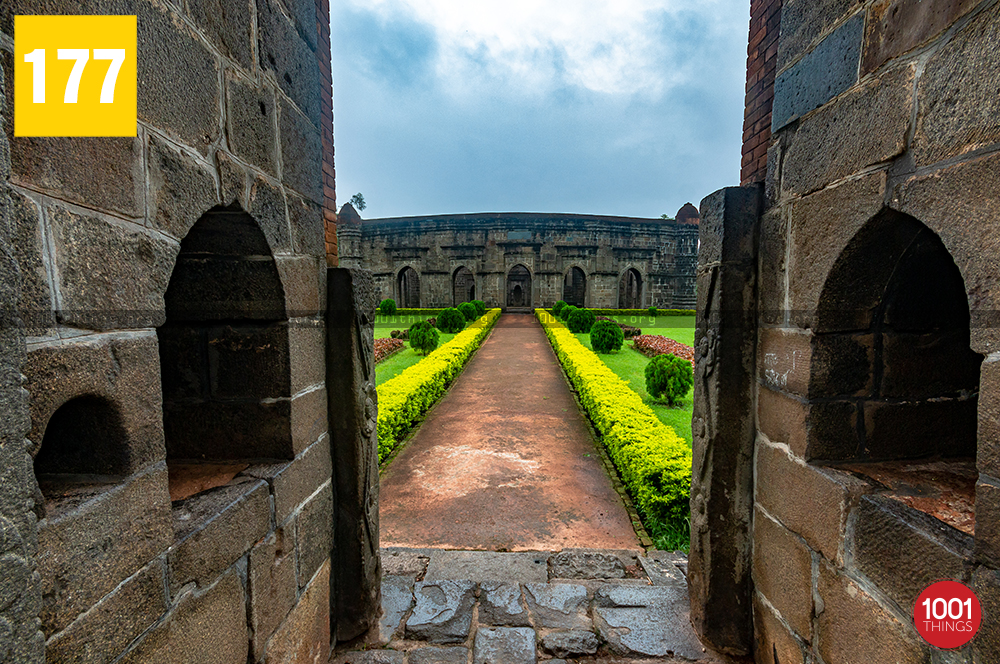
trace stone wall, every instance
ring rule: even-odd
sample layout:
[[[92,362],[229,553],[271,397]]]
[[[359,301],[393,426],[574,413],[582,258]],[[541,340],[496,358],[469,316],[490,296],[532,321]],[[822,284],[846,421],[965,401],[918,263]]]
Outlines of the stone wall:
[[[105,0],[89,3],[16,0],[0,7],[0,55],[7,81],[12,73],[13,14],[136,14],[138,18],[138,132],[135,138],[13,138],[11,98],[3,105],[2,202],[4,224],[0,227],[1,389],[4,482],[0,498],[3,551],[16,555],[1,575],[19,585],[13,597],[4,589],[2,618],[18,628],[4,631],[0,649],[22,662],[51,662],[222,662],[325,662],[332,637],[351,638],[371,617],[371,595],[378,596],[378,568],[364,570],[348,593],[368,593],[348,626],[331,625],[331,605],[351,598],[332,596],[331,565],[357,560],[361,542],[335,544],[335,497],[325,361],[328,349],[349,366],[365,359],[366,348],[326,348],[327,262],[336,256],[324,240],[324,207],[334,207],[327,2],[311,0]],[[355,390],[329,400],[364,405],[367,394]],[[19,369],[24,371],[30,401],[22,404]],[[18,283],[23,329],[16,325]],[[336,302],[348,311],[367,305]]]
[[[697,259],[697,223],[678,223],[672,220],[611,217],[584,215],[522,213],[455,215],[364,220],[342,208],[339,232],[341,265],[360,266],[373,272],[382,298],[393,298],[402,303],[399,278],[405,268],[412,268],[418,276],[421,307],[448,307],[462,303],[456,296],[455,279],[464,279],[464,268],[472,272],[476,299],[482,299],[488,307],[515,307],[510,271],[521,264],[530,274],[530,296],[522,299],[524,307],[548,307],[566,296],[567,283],[572,291],[574,267],[583,271],[585,279],[585,305],[592,308],[620,308],[620,285],[629,269],[638,273],[640,284],[637,307],[690,308],[694,305],[694,272]]]

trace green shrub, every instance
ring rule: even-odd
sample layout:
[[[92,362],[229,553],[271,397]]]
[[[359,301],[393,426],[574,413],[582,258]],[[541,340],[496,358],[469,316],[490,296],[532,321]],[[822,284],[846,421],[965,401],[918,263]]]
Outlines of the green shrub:
[[[573,311],[578,309],[573,305],[567,305],[561,309],[558,315],[558,318],[565,322],[569,317]]]
[[[412,326],[409,335],[409,342],[411,347],[417,352],[426,355],[435,350],[438,346],[440,340],[440,336],[438,330],[423,322],[415,331]]]
[[[593,350],[600,353],[607,353],[621,349],[624,342],[624,334],[622,329],[618,324],[611,320],[598,320],[592,327],[590,331],[590,340]]]
[[[477,316],[478,317],[485,315],[486,311],[486,306],[483,300],[472,300],[471,303],[475,308]]]
[[[552,313],[557,316],[560,314],[561,310],[567,306],[567,302],[560,300],[555,303],[551,309]]]
[[[390,316],[396,314],[397,308],[395,301],[390,298],[381,301],[378,308],[379,313]]]
[[[589,333],[596,320],[596,316],[590,310],[583,308],[579,308],[572,312],[567,321],[568,326],[571,332],[576,333]]]
[[[664,401],[673,406],[684,397],[690,389],[693,383],[693,371],[690,361],[675,356],[671,354],[662,354],[651,359],[645,369],[646,390],[655,399]]]
[[[462,315],[464,316],[465,320],[470,322],[476,319],[477,315],[475,306],[470,302],[461,303],[457,308]]]
[[[437,317],[436,323],[438,328],[443,332],[448,333],[456,333],[462,330],[465,325],[465,318],[461,312],[456,308],[446,308]]]
[[[658,311],[656,307],[655,306],[651,306],[650,308],[649,306],[648,312],[650,316],[654,317],[658,315]]]

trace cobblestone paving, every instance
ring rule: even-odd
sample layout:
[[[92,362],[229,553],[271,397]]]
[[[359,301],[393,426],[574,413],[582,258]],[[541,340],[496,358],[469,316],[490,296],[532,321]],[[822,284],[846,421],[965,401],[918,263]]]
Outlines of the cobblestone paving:
[[[690,627],[686,576],[687,561],[684,555],[660,551],[569,549],[558,552],[526,552],[508,553],[430,549],[383,548],[382,620],[363,640],[334,655],[329,664],[519,664],[577,662],[603,663],[698,662],[716,664],[728,661],[706,652]]]

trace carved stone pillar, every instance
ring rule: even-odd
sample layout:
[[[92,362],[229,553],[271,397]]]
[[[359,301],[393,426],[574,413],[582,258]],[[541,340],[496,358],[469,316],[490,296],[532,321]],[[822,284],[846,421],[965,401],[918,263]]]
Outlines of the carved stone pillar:
[[[380,586],[381,570],[379,554],[378,509],[379,482],[376,422],[377,412],[373,347],[374,317],[378,301],[374,282],[369,272],[355,269],[329,268],[327,274],[328,293],[327,318],[326,381],[329,399],[329,416],[335,504],[334,545],[331,580],[331,607],[332,637],[337,641],[349,640],[363,634],[377,618],[380,607]]]
[[[735,655],[748,655],[752,650],[753,633],[751,599],[751,518],[753,502],[752,468],[755,431],[753,386],[757,319],[756,275],[757,271],[757,230],[763,198],[760,187],[727,187],[705,198],[701,204],[700,245],[697,274],[696,356],[693,414],[693,469],[691,495],[691,544],[689,564],[689,583],[692,621],[701,639],[713,648]]]

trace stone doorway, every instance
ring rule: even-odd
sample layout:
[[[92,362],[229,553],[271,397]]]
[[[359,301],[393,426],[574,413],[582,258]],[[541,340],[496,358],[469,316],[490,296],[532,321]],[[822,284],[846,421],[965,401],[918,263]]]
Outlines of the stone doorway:
[[[453,276],[453,303],[456,307],[460,304],[471,301],[475,299],[475,280],[474,276],[470,270],[464,266],[457,269]]]
[[[520,264],[513,267],[508,274],[507,279],[507,307],[512,308],[530,308],[532,305],[531,286],[531,275],[528,269],[523,265]]]
[[[574,266],[566,275],[564,282],[564,289],[563,300],[568,304],[579,307],[585,307],[586,291],[586,276],[584,272],[581,268]]]
[[[619,283],[619,308],[624,309],[637,309],[642,308],[642,278],[638,270],[629,267],[622,276]]]
[[[420,305],[420,293],[419,276],[413,268],[409,267],[405,267],[398,273],[397,282],[398,306],[402,308],[418,308]]]

